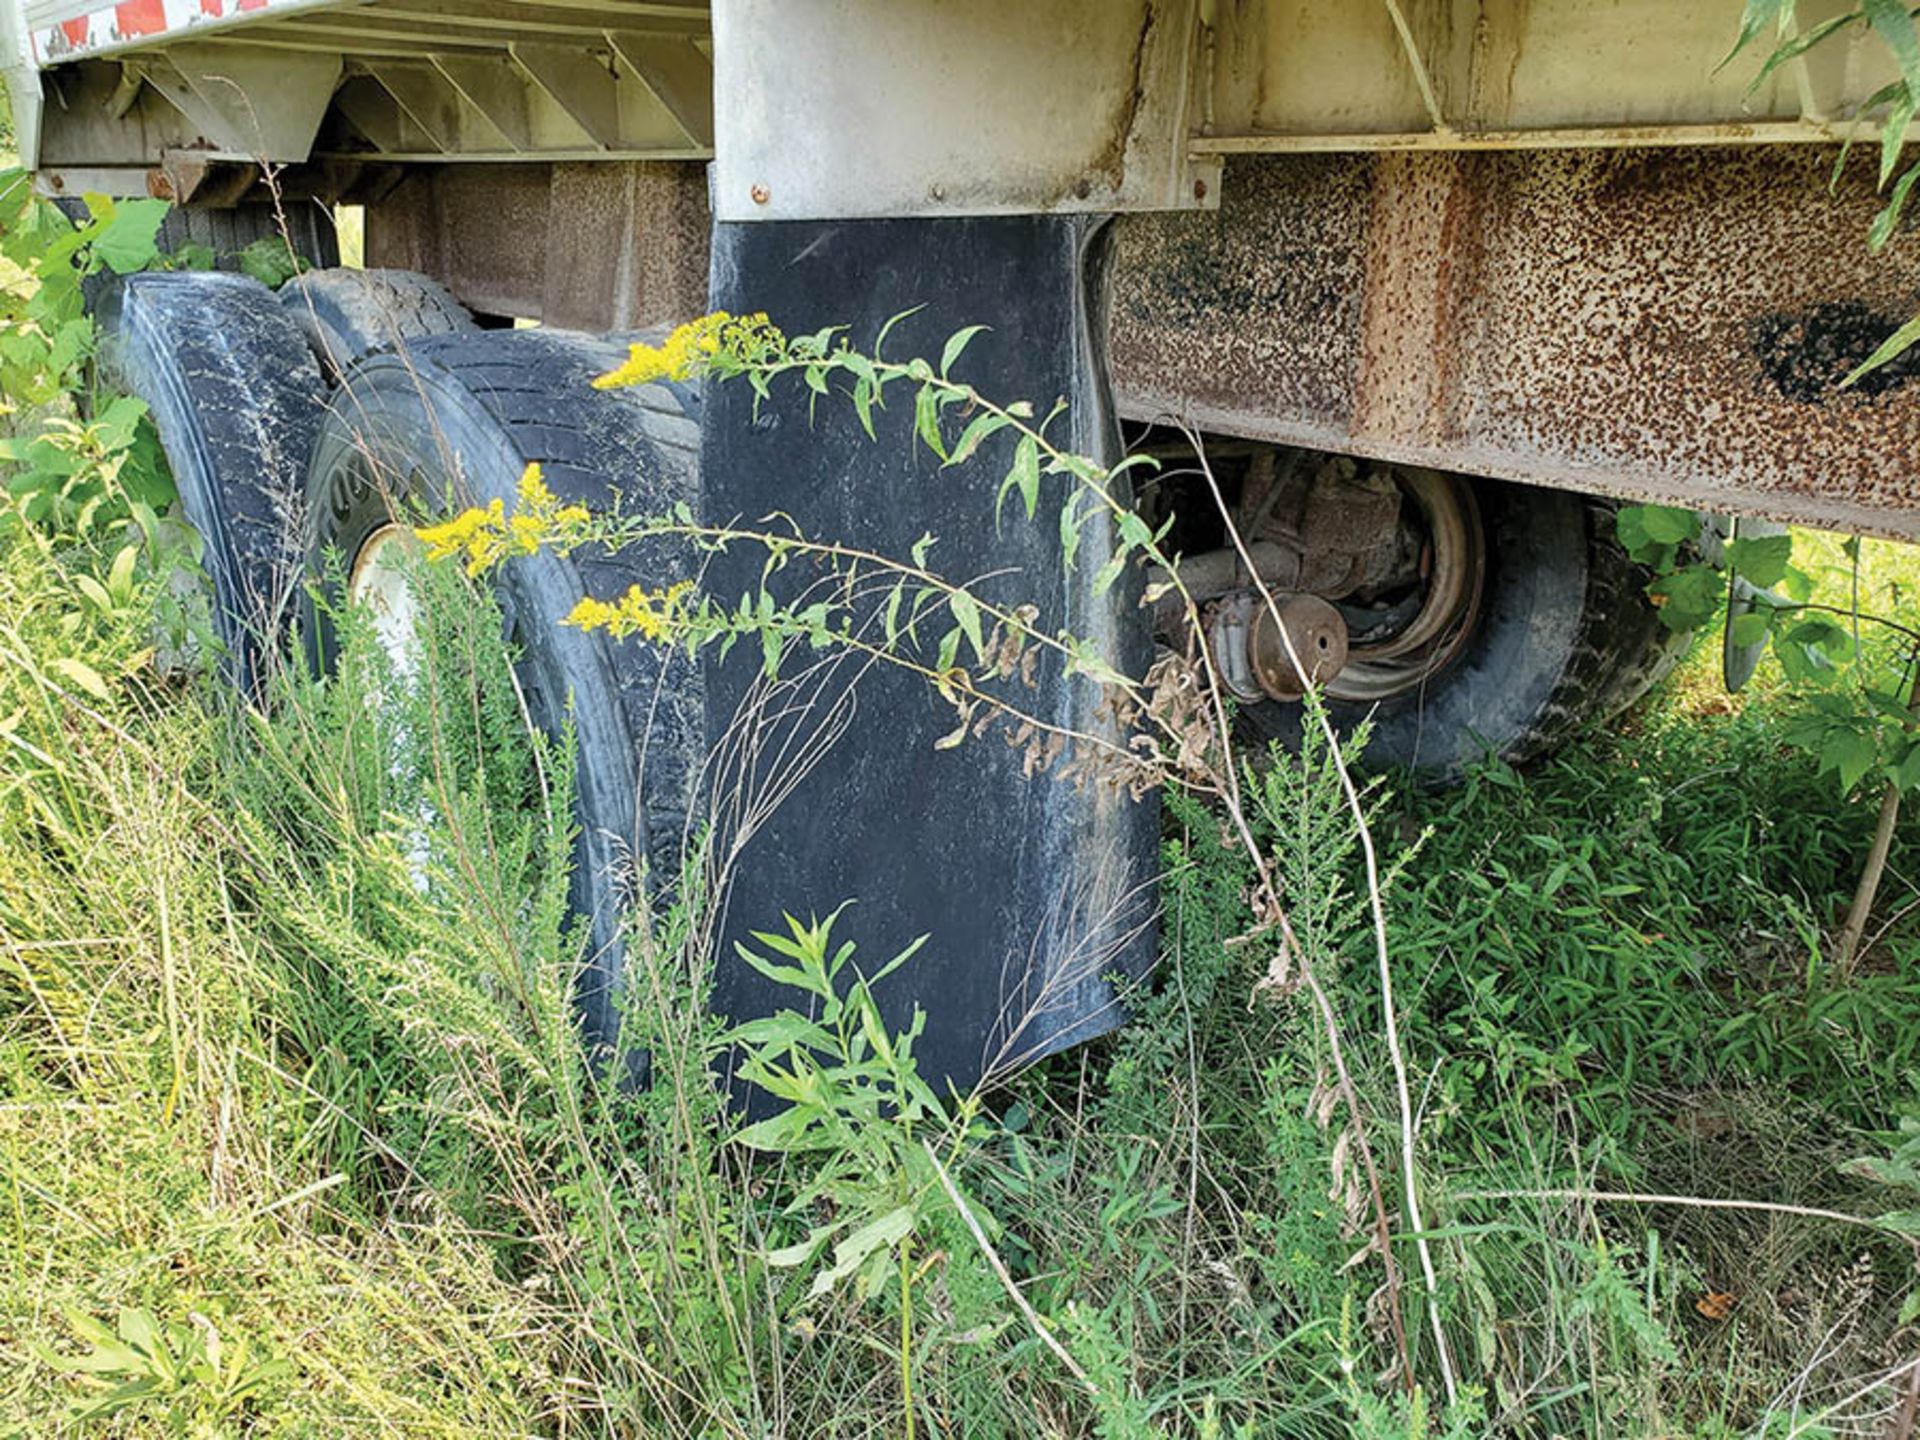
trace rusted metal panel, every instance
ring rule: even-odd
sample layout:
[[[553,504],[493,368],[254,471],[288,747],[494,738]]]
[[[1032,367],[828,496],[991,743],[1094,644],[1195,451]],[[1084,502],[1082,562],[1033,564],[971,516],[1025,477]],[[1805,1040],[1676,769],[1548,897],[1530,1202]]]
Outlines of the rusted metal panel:
[[[546,323],[587,330],[624,330],[688,319],[705,311],[711,227],[704,166],[638,162],[623,164],[558,164],[552,171],[543,308]]]
[[[702,166],[646,162],[596,162],[575,164],[453,165],[411,170],[392,190],[367,208],[368,264],[417,270],[442,280],[469,308],[488,314],[540,320],[547,324],[589,331],[625,330],[686,319],[705,310],[710,225]]]
[[[1837,382],[1920,304],[1920,244],[1905,236],[1876,258],[1863,239],[1878,203],[1865,155],[1829,194],[1832,150],[1794,149],[1264,156],[1232,162],[1218,214],[1126,217],[1116,223],[1112,355],[1121,410],[1134,418],[1183,417],[1208,430],[1594,492],[1920,539],[1920,364],[1897,364],[1848,392]]]
[[[441,280],[470,308],[485,314],[542,319],[545,261],[541,252],[547,237],[551,166],[473,165],[411,170],[395,188],[366,211],[366,256],[368,265],[416,270]]]

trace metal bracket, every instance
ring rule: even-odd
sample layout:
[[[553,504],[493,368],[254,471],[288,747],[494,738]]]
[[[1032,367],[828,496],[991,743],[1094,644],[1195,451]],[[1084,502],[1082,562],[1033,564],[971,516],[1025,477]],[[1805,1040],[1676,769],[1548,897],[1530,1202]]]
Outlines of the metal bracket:
[[[145,79],[223,154],[275,162],[305,161],[343,69],[338,55],[295,53],[238,45],[173,45],[146,67]]]

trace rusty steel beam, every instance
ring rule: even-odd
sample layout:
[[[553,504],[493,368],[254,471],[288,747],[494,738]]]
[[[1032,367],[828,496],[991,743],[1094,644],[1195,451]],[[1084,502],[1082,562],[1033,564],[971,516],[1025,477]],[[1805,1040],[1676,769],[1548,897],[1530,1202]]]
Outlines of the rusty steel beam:
[[[1831,148],[1271,156],[1232,160],[1218,213],[1127,216],[1115,223],[1112,343],[1116,393],[1123,413],[1135,419],[1175,418],[1221,433],[1584,491],[1920,539],[1920,359],[1894,364],[1850,391],[1839,380],[1920,305],[1920,244],[1901,236],[1880,257],[1868,254],[1864,232],[1880,204],[1864,154],[1830,192]]]

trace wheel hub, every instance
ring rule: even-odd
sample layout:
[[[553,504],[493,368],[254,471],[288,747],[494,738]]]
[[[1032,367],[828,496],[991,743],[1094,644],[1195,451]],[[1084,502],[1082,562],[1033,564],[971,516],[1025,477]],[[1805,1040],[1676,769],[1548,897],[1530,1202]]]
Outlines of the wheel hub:
[[[1302,671],[1331,697],[1372,703],[1419,687],[1456,657],[1479,617],[1485,583],[1487,542],[1470,480],[1417,466],[1357,465],[1350,459],[1268,449],[1253,455],[1233,514],[1238,543],[1183,558],[1178,572],[1184,592],[1205,606],[1205,634],[1227,686],[1244,700],[1296,701],[1305,693]],[[1185,629],[1185,599],[1162,601],[1161,627],[1171,631]],[[1280,629],[1284,628],[1298,654],[1288,654]]]
[[[1338,676],[1348,657],[1347,621],[1336,607],[1318,596],[1297,594],[1272,599],[1245,590],[1215,605],[1210,617],[1209,638],[1219,671],[1228,688],[1241,700],[1298,701],[1312,685],[1326,686]]]
[[[391,522],[371,532],[356,553],[349,573],[346,595],[349,606],[363,608],[369,616],[377,643],[388,657],[398,678],[409,681],[418,673],[420,658],[419,605],[412,572],[421,552],[419,543],[409,528]]]

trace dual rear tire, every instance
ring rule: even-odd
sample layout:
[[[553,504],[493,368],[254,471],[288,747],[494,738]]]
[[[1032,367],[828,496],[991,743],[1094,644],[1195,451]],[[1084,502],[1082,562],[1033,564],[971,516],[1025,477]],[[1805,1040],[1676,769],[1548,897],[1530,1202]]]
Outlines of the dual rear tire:
[[[436,282],[395,272],[311,273],[276,295],[248,278],[224,273],[155,273],[130,277],[118,304],[109,353],[120,383],[149,402],[176,478],[182,514],[201,534],[225,681],[250,702],[263,702],[290,628],[323,672],[337,652],[332,620],[346,597],[332,591],[383,541],[448,510],[500,500],[510,512],[523,470],[536,462],[557,499],[605,512],[617,502],[653,514],[693,500],[698,431],[690,395],[672,386],[596,392],[589,382],[624,359],[623,348],[585,336],[549,330],[483,332]],[[510,558],[490,574],[530,718],[552,737],[573,734],[577,836],[571,902],[590,929],[589,954],[576,994],[584,1033],[603,1066],[635,1074],[644,1057],[617,1052],[626,950],[622,927],[645,875],[658,884],[676,879],[703,733],[696,669],[682,653],[561,625],[581,597],[655,588],[683,577],[686,559],[664,543]]]
[[[329,578],[304,590],[300,629],[318,666],[331,668],[335,643],[331,618],[344,599],[335,589],[379,539],[426,516],[499,502],[510,514],[523,470],[535,462],[558,501],[606,513],[618,502],[641,513],[660,513],[693,498],[697,428],[683,410],[684,398],[665,390],[594,391],[589,381],[617,365],[623,353],[604,342],[562,332],[453,333],[417,340],[402,353],[364,358],[348,372],[318,433],[309,470],[303,549],[306,575]],[[582,598],[656,588],[685,576],[687,557],[666,543],[644,542],[613,551],[598,546],[564,558],[548,551],[504,560],[491,577],[529,716],[548,736],[573,735],[577,838],[571,885],[572,910],[589,923],[589,955],[576,995],[590,1050],[637,1082],[642,1056],[616,1052],[626,974],[623,924],[637,897],[677,880],[703,735],[697,669],[684,653],[633,638],[618,641],[561,624]]]

